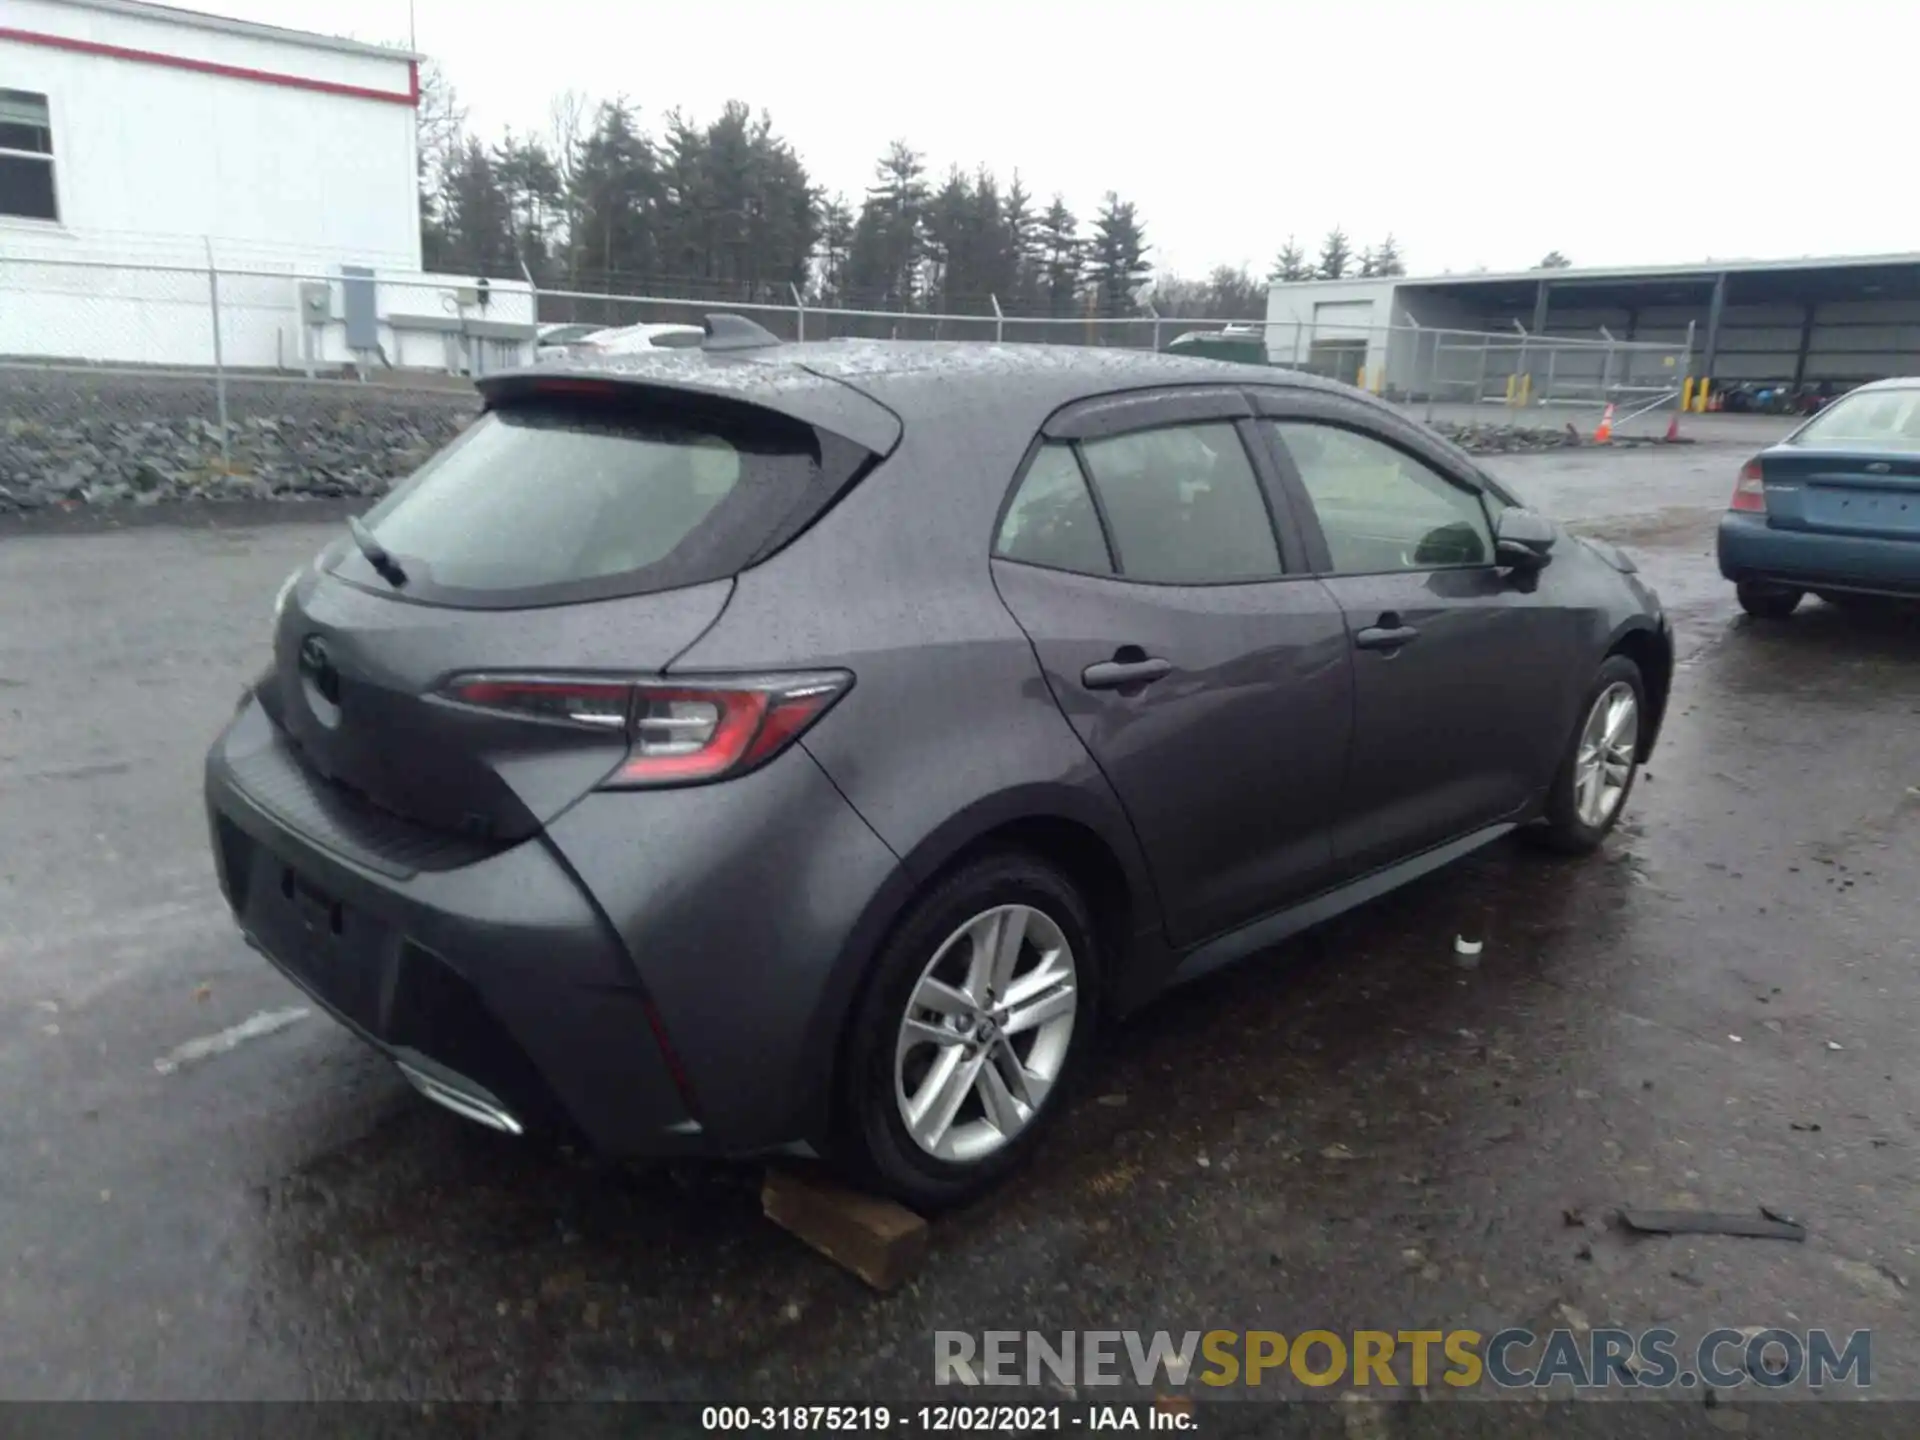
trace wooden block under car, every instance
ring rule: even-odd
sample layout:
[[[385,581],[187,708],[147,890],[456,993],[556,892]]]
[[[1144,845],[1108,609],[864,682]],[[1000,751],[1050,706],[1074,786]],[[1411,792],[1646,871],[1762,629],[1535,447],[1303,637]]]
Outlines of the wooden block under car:
[[[850,1191],[812,1176],[781,1168],[768,1171],[762,1189],[763,1214],[879,1291],[892,1290],[918,1267],[928,1248],[928,1225],[922,1217],[891,1201]]]

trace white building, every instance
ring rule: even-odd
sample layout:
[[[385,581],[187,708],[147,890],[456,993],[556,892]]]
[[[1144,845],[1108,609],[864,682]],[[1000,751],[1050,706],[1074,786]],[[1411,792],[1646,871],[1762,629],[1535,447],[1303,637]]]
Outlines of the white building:
[[[477,296],[472,280],[422,276],[416,157],[418,57],[408,52],[128,0],[4,0],[0,5],[0,356],[172,365],[207,365],[215,360],[209,270],[217,267],[223,363],[239,367],[290,368],[376,356],[390,364],[461,368],[499,358],[478,351],[517,344],[533,313],[524,287],[494,286]]]
[[[416,173],[417,58],[409,53],[126,0],[6,0],[0,26],[0,231],[7,248],[114,258],[204,260],[208,242],[223,265],[368,266],[418,272],[421,259]]]

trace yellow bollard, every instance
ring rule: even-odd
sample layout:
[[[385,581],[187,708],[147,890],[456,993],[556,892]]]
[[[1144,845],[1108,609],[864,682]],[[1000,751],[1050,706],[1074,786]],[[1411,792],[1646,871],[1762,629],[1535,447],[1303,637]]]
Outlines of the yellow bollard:
[[[1505,404],[1510,408],[1514,406],[1518,377],[1514,375],[1507,376]]]
[[[1704,377],[1700,381],[1696,396],[1696,413],[1707,413],[1709,409],[1710,391],[1710,380]]]
[[[1693,401],[1694,379],[1688,375],[1683,381],[1681,403],[1680,409],[1684,412],[1692,412]]]
[[[1531,373],[1527,372],[1520,377],[1520,391],[1519,404],[1521,408],[1526,408],[1530,402],[1531,378]]]

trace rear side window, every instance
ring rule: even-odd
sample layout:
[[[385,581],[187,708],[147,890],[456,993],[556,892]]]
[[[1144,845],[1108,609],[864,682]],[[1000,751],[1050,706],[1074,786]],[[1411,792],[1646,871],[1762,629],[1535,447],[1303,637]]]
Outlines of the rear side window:
[[[1129,579],[1168,584],[1201,584],[1272,579],[1283,572],[1276,538],[1260,487],[1237,430],[1231,422],[1213,422],[1142,431],[1086,442],[1083,452],[1112,534],[1120,573]]]
[[[1071,445],[1051,442],[1038,451],[1008,509],[996,540],[995,553],[1005,558],[1079,573],[1109,575],[1113,568],[1096,510]]]
[[[823,484],[817,438],[810,428],[753,410],[712,418],[637,414],[594,401],[544,399],[490,412],[365,516],[367,525],[408,574],[403,594],[424,600],[493,607],[667,589],[729,576],[756,559],[769,543],[792,532],[794,511],[819,502]],[[361,565],[356,553],[342,565]]]
[[[1795,445],[1826,447],[1854,445],[1909,453],[1920,453],[1920,388],[1854,392],[1833,403],[1807,424],[1790,442]]]

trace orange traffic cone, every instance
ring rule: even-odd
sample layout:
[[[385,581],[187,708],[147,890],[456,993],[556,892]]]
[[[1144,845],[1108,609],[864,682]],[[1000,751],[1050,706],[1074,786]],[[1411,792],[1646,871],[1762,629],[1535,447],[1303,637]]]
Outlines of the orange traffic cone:
[[[1611,438],[1616,405],[1610,401],[1605,407],[1601,420],[1593,436],[1593,443],[1598,444],[1610,443]]]
[[[1669,424],[1664,437],[1666,442],[1677,442],[1680,438],[1678,423],[1678,410],[1670,416]]]

